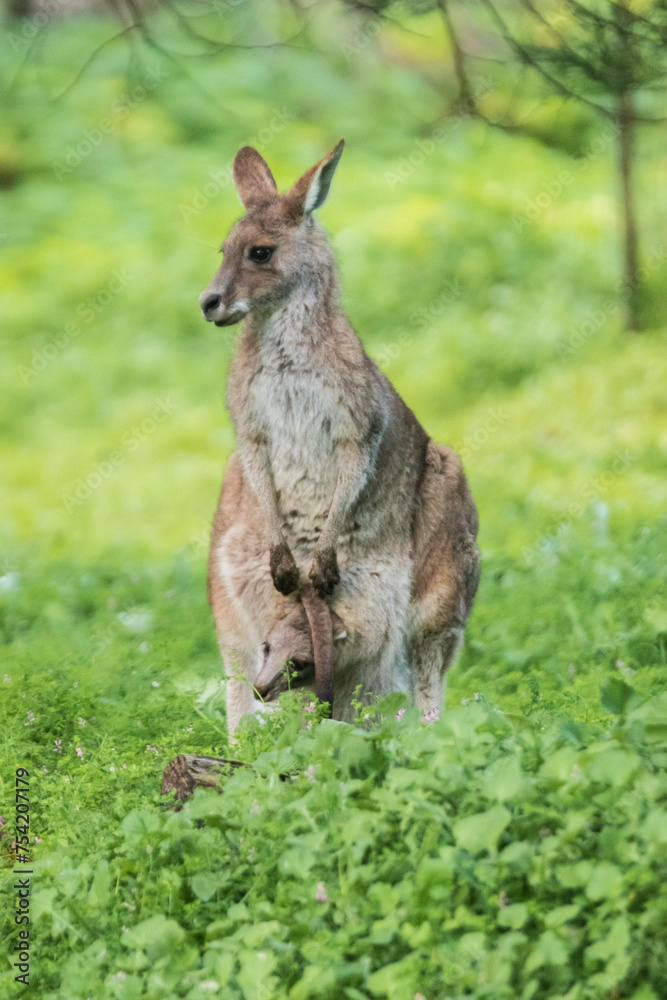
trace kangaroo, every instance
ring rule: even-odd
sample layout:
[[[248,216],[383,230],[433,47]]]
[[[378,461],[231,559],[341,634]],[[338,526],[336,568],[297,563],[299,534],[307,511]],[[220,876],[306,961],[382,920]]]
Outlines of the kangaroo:
[[[298,606],[298,590],[310,583],[345,624],[348,637],[336,654],[332,718],[353,721],[352,700],[359,685],[362,702],[395,691],[407,691],[426,713],[443,708],[444,675],[458,651],[479,580],[478,516],[460,460],[452,449],[432,442],[414,415],[366,353],[341,306],[337,267],[330,246],[313,213],[324,203],[343,149],[343,141],[304,174],[286,194],[279,194],[271,170],[256,149],[244,146],[235,157],[232,176],[245,213],[223,242],[223,263],[199,299],[204,318],[222,328],[245,320],[228,380],[227,402],[238,446],[228,463],[212,530],[208,576],[208,593],[227,674],[227,719],[231,737],[243,715],[261,707],[252,689],[263,668],[262,641]]]
[[[326,676],[333,666],[334,648],[331,644],[339,642],[346,637],[345,626],[336,614],[330,612],[323,599],[316,594],[312,587],[307,587],[302,596],[301,602],[283,619],[279,621],[263,645],[263,663],[261,671],[253,686],[265,702],[272,701],[290,687],[311,689],[324,701],[333,702],[330,678]]]

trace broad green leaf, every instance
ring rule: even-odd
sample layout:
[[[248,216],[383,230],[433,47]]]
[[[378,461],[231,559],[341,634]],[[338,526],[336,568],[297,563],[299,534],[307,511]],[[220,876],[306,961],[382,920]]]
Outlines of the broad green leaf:
[[[617,866],[609,862],[602,862],[594,866],[586,887],[586,895],[592,900],[599,900],[616,897],[620,893],[623,883],[623,874]]]
[[[624,713],[632,696],[635,692],[633,688],[621,679],[616,677],[610,677],[601,685],[601,701],[603,705],[610,713],[619,715]]]
[[[560,884],[568,888],[576,888],[584,886],[589,882],[593,871],[593,865],[590,861],[584,860],[573,864],[561,865],[557,868],[557,873]]]
[[[570,746],[562,748],[550,755],[541,767],[539,772],[542,777],[549,779],[553,779],[560,782],[565,782],[571,777],[573,769],[580,755],[580,751]]]
[[[625,783],[641,766],[641,760],[638,755],[619,749],[610,749],[595,755],[592,760],[582,765],[583,771],[595,780],[608,783],[616,787]]]
[[[139,841],[148,834],[159,829],[162,821],[160,816],[145,809],[139,809],[133,811],[127,815],[121,824],[121,829],[126,839],[131,842]]]
[[[661,844],[667,843],[667,810],[658,808],[654,808],[648,815],[645,820],[641,825],[639,832],[643,839],[649,843],[654,842]]]
[[[35,921],[45,914],[51,914],[53,911],[53,905],[58,894],[56,889],[52,888],[48,889],[42,889],[35,892],[31,898],[31,919]]]
[[[454,824],[453,830],[457,846],[465,848],[473,855],[485,850],[492,852],[496,850],[498,839],[508,825],[511,819],[511,813],[502,806],[497,806],[489,810],[461,819]]]
[[[626,917],[619,917],[613,924],[608,935],[600,941],[596,942],[585,950],[587,959],[608,961],[626,949],[630,940],[630,927]]]
[[[575,904],[569,904],[557,907],[546,913],[544,920],[546,927],[554,929],[560,927],[565,923],[575,918],[580,913],[581,907]]]
[[[531,952],[526,962],[525,971],[527,975],[545,965],[561,965],[566,963],[568,959],[568,951],[563,941],[551,930],[547,930],[541,936],[537,944]]]
[[[528,917],[528,909],[525,903],[516,903],[503,907],[500,911],[498,917],[498,922],[501,926],[510,928],[514,930],[520,929],[525,923]]]
[[[651,606],[644,609],[644,619],[659,633],[667,633],[667,606]]]
[[[521,766],[521,754],[512,754],[497,761],[484,775],[481,785],[483,793],[489,798],[502,802],[514,799],[519,793],[523,786],[525,778]]]
[[[223,873],[215,873],[208,871],[202,871],[194,875],[191,882],[191,886],[193,891],[198,898],[203,901],[209,901],[215,894],[228,880],[227,876]]]
[[[109,899],[110,895],[111,877],[108,861],[101,859],[97,865],[91,886],[88,895],[88,904],[94,907],[104,907]]]
[[[644,984],[635,991],[630,998],[630,1000],[659,1000],[658,996],[651,986],[648,984]]]
[[[127,948],[136,948],[146,952],[151,959],[166,955],[181,944],[184,938],[184,932],[177,922],[160,914],[149,918],[130,928],[128,932],[122,936],[121,941]]]
[[[644,725],[648,736],[658,740],[663,740],[667,738],[667,691],[651,698],[628,714],[628,721],[639,721]]]

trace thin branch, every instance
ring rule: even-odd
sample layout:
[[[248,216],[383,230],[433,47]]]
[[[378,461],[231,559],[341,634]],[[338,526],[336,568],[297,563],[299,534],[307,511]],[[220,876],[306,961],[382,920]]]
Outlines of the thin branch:
[[[137,26],[132,24],[124,28],[97,46],[76,73],[72,80],[66,85],[64,89],[53,98],[54,103],[59,102],[75,85],[80,79],[88,68],[94,61],[97,57],[107,46],[135,30]]]
[[[455,72],[459,92],[453,106],[458,112],[462,110],[479,119],[489,126],[511,132],[522,131],[522,127],[516,123],[504,122],[488,118],[481,110],[475,98],[468,74],[466,61],[467,55],[461,44],[456,27],[450,13],[447,0],[437,0],[437,5],[441,13],[452,51]]]
[[[196,57],[213,55],[222,51],[231,50],[250,51],[259,49],[292,48],[298,51],[302,48],[292,44],[293,40],[298,37],[305,31],[307,26],[303,24],[290,38],[283,41],[247,44],[220,42],[201,34],[192,27],[190,23],[192,16],[187,16],[170,0],[165,0],[167,6],[185,34],[192,39],[210,46],[206,53],[194,53],[187,57]],[[197,19],[202,15],[196,15]]]
[[[517,55],[523,61],[534,69],[552,86],[564,96],[581,101],[603,116],[611,119],[615,117],[613,112],[601,105],[572,90],[551,74],[547,72],[533,56],[511,34],[505,22],[496,9],[491,0],[480,0],[490,12],[498,27],[504,40]]]
[[[379,10],[363,0],[342,0],[343,4],[367,15],[372,19],[392,24],[397,27],[406,34],[410,34],[422,39],[431,37],[406,25],[387,13],[386,10]]]
[[[593,64],[579,56],[577,52],[569,46],[563,37],[536,8],[532,0],[520,0],[520,3],[545,25],[550,29],[559,42],[561,48],[565,50],[580,69],[591,78],[605,86],[606,80],[604,75],[597,72]],[[624,27],[620,22],[612,21],[595,14],[594,18],[598,21],[604,21],[605,25],[620,33],[634,38],[633,31]],[[635,113],[635,121],[646,124],[661,124],[667,120],[664,116],[651,116]],[[582,4],[572,0],[566,0],[574,7],[584,14],[593,13]],[[572,92],[576,99],[586,101],[581,95]],[[607,111],[607,116],[615,118],[616,113]],[[650,85],[642,84],[641,89],[651,89]],[[664,89],[665,84],[657,85],[656,90]],[[648,40],[645,36],[643,40]],[[536,67],[541,71],[541,67]]]
[[[451,46],[455,73],[459,88],[459,99],[461,106],[471,110],[476,106],[467,72],[464,54],[455,28],[451,16],[447,0],[438,0],[438,6],[441,12]]]
[[[187,70],[183,68],[174,54],[159,44],[148,29],[134,0],[125,0],[133,18],[133,22],[137,29],[144,43],[175,65],[177,69],[203,97],[217,105],[217,98],[206,90]],[[188,57],[179,53],[180,57]]]
[[[557,41],[561,50],[567,52],[572,62],[580,68],[586,75],[600,83],[604,83],[603,75],[598,71],[594,64],[585,59],[574,49],[570,46],[563,36],[539,10],[535,6],[532,0],[519,0],[522,6],[526,9],[549,30]]]

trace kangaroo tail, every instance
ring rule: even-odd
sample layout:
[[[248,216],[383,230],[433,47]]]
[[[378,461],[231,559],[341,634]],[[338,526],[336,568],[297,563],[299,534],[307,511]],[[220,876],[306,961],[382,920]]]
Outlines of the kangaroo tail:
[[[311,632],[315,670],[315,693],[319,700],[328,704],[330,715],[333,709],[334,688],[333,681],[333,634],[331,613],[324,599],[309,585],[302,593],[301,598],[306,614]]]

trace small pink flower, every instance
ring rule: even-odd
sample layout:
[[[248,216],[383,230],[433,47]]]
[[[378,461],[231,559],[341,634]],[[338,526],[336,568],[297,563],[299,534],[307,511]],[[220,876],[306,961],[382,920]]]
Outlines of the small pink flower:
[[[145,753],[150,752],[148,751],[153,752],[156,754],[160,753],[159,752],[156,747],[151,747],[151,746],[147,744],[146,747]]]
[[[317,902],[324,903],[328,902],[328,896],[325,889],[324,883],[322,881],[318,881],[316,889],[316,895],[315,897]]]
[[[78,717],[77,719],[77,723],[82,727],[86,725],[86,722],[82,717]]]
[[[76,753],[79,758],[82,759],[84,758],[84,753],[83,748],[79,747],[76,749]]]
[[[122,764],[122,768],[125,769],[127,768],[127,765],[126,764]]]
[[[422,721],[425,723],[430,723],[434,722],[438,720],[440,715],[440,711],[438,708],[434,708],[424,713]]]
[[[35,837],[35,842],[38,843],[42,843],[43,841],[43,839],[36,836]]]
[[[396,720],[399,721],[401,720],[405,713],[405,708],[401,708],[397,713],[396,716]]]
[[[624,667],[624,661],[620,660],[616,660],[615,664],[616,668],[620,669]]]
[[[113,765],[111,765],[109,769],[110,769],[111,772],[115,772],[115,766]]]
[[[52,748],[52,752],[55,752],[62,753],[62,741],[61,739],[58,739],[54,740],[55,744],[54,748]]]
[[[316,708],[316,703],[313,701],[311,701],[304,711],[311,712]]]

